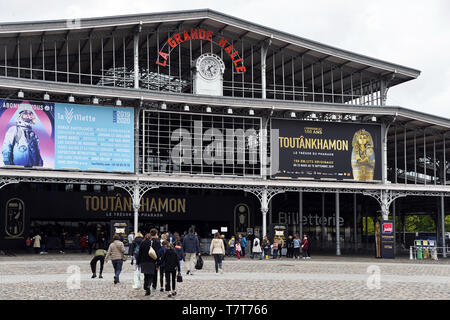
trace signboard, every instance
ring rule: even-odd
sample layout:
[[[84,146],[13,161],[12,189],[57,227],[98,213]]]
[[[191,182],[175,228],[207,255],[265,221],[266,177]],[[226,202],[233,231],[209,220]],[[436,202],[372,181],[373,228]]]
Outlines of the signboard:
[[[30,167],[40,167],[50,169],[73,169],[86,170],[121,171],[134,172],[134,108],[123,108],[26,101],[22,100],[0,100],[0,135],[1,151],[0,166],[8,165]]]
[[[278,155],[279,159],[272,159],[272,164],[278,163],[278,172],[273,172],[272,176],[276,178],[300,178],[369,181],[381,181],[381,126],[372,124],[343,123],[290,120],[286,119],[272,119],[271,125],[272,145],[272,155]],[[278,153],[273,149],[278,147]]]
[[[381,248],[381,258],[390,259],[391,259],[395,258],[394,247],[395,246],[394,239],[394,227],[393,229],[394,224],[393,221],[389,220],[382,220],[380,221],[381,227]]]

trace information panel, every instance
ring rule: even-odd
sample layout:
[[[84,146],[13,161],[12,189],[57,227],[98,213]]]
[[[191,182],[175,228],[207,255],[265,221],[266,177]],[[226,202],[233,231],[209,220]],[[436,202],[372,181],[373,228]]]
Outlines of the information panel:
[[[55,169],[68,168],[77,168],[81,170],[93,169],[111,171],[116,170],[134,172],[134,134],[133,130],[134,110],[121,108],[87,106],[55,103],[55,126],[56,130],[55,149]]]
[[[304,178],[364,181],[381,181],[381,125],[329,122],[306,121],[279,119],[273,119],[271,123],[272,145],[272,156],[278,155],[278,159],[272,159],[272,164],[277,163],[279,168],[278,172],[273,172],[272,176],[276,178]],[[278,148],[277,153],[273,148]],[[277,139],[275,142],[274,135]]]
[[[1,159],[0,166],[11,166],[40,167],[50,169],[71,169],[134,172],[134,110],[130,108],[124,108],[44,102],[37,102],[22,100],[0,100],[0,129]]]

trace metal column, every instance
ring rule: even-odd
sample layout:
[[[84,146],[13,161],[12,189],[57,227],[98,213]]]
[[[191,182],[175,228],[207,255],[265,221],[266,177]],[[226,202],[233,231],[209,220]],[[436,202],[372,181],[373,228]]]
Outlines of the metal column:
[[[355,192],[353,201],[354,217],[354,248],[356,252],[358,248],[357,239],[357,195]]]
[[[336,218],[335,222],[336,232],[336,255],[339,256],[341,255],[340,242],[340,227],[339,223],[340,215],[340,210],[339,195],[339,191],[337,191],[336,194]]]
[[[299,193],[299,229],[300,237],[302,240],[303,236],[303,193],[301,190]]]
[[[441,231],[442,241],[443,253],[443,257],[445,258],[447,257],[446,252],[445,230],[445,202],[444,204],[445,197],[443,196],[441,196]]]
[[[267,213],[269,209],[268,206],[268,193],[266,188],[265,187],[262,191],[261,203],[262,221],[262,226],[263,230],[262,231],[263,234],[262,235],[263,239],[267,234]]]
[[[137,184],[134,186],[133,199],[134,218],[134,233],[137,234],[139,230],[138,229],[138,212],[140,207],[140,203],[139,184]]]

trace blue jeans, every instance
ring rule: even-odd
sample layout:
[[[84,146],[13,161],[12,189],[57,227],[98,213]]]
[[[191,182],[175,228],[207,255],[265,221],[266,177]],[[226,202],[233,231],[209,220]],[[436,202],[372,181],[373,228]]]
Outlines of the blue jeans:
[[[263,251],[259,252],[260,259],[258,260],[262,260],[263,258],[263,252],[261,252]],[[251,254],[251,259],[253,259],[255,254],[253,251]],[[256,254],[258,254],[257,252]]]
[[[278,249],[273,249],[273,259],[276,259],[278,256]]]
[[[119,282],[119,276],[122,270],[123,260],[112,260],[112,262],[114,270],[116,281]]]

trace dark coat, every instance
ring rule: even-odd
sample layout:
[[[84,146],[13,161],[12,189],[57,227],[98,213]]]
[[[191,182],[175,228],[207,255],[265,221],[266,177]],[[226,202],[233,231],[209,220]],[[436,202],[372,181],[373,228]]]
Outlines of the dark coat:
[[[138,237],[134,239],[134,240],[131,244],[129,248],[129,255],[135,255],[135,259],[137,259],[137,255],[134,254],[134,253],[136,246],[140,246],[140,244],[145,240],[141,237]]]
[[[139,253],[135,263],[141,266],[141,273],[148,274],[156,274],[156,267],[159,262],[160,256],[157,260],[153,260],[148,253],[151,245],[157,254],[161,246],[159,240],[157,239],[150,240],[146,239],[140,245]]]
[[[184,237],[183,242],[183,249],[185,253],[200,253],[200,248],[199,241],[198,237],[191,233],[190,233]]]
[[[164,254],[161,259],[162,263],[166,264],[165,265],[165,271],[168,272],[173,272],[178,270],[179,265],[179,261],[178,256],[174,249],[169,249],[164,252]]]

